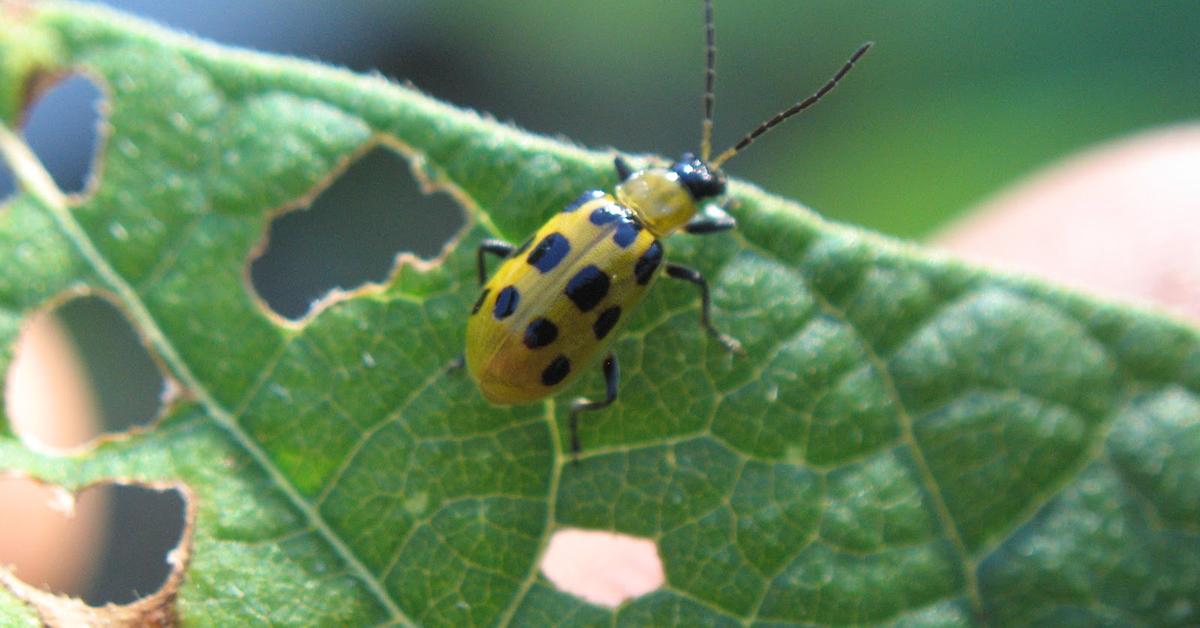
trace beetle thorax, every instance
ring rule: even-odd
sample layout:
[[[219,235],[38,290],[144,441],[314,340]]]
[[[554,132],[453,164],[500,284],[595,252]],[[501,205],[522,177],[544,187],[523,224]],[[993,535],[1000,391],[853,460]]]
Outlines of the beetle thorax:
[[[649,231],[659,237],[665,237],[689,221],[697,213],[697,203],[676,172],[660,168],[652,168],[637,172],[616,187],[616,196],[619,201],[633,210]]]

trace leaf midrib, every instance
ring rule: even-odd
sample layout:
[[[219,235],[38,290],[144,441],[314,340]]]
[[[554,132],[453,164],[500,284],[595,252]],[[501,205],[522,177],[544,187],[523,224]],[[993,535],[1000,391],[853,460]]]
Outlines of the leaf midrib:
[[[27,195],[48,212],[81,255],[124,305],[129,317],[180,381],[206,409],[211,417],[249,454],[306,519],[310,525],[346,563],[351,571],[362,581],[390,615],[393,622],[416,625],[400,608],[377,577],[369,571],[356,555],[332,529],[319,512],[299,491],[269,456],[237,422],[233,414],[222,406],[196,377],[160,328],[134,289],[108,262],[92,242],[70,211],[67,197],[55,184],[52,178],[25,142],[9,129],[6,124],[0,124],[0,153],[11,167],[15,179]]]

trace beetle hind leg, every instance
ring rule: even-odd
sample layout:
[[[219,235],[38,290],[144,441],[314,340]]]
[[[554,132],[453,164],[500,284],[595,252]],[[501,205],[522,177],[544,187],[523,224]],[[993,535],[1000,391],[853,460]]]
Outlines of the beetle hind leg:
[[[614,353],[609,353],[603,361],[602,369],[606,385],[606,395],[604,399],[599,401],[592,401],[585,398],[580,398],[573,401],[570,408],[569,425],[571,450],[573,462],[578,463],[578,455],[581,449],[578,431],[578,418],[580,413],[599,410],[608,407],[617,398],[619,378],[619,369]]]

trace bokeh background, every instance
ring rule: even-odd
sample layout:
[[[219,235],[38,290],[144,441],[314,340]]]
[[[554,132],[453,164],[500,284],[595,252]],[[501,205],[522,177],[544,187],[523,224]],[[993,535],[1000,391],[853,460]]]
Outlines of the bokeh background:
[[[980,2],[933,0],[888,3],[835,0],[716,0],[718,69],[715,146],[722,149],[767,116],[814,90],[866,39],[878,44],[836,92],[816,108],[760,141],[726,166],[730,174],[800,201],[830,217],[907,238],[922,238],[1013,181],[1081,148],[1140,130],[1200,118],[1200,3],[1190,0],[1138,3],[1119,0]],[[508,1],[494,0],[208,0],[188,3],[151,0],[115,0],[103,3],[224,44],[289,54],[411,82],[434,97],[491,114],[537,133],[563,137],[582,145],[675,156],[698,145],[703,55],[699,0]],[[278,313],[296,319],[328,289],[384,279],[396,253],[406,249],[431,258],[463,220],[448,198],[421,196],[399,157],[377,150],[352,168],[307,211],[290,213],[273,224],[270,247],[251,269],[255,288]],[[97,393],[103,421],[109,430],[152,418],[160,381],[118,314],[98,298],[74,302],[61,313],[91,372],[111,376]],[[92,155],[95,89],[77,79],[52,92],[36,107],[26,129],[31,142],[65,188],[81,190]],[[122,601],[155,588],[162,547],[139,559],[128,553],[151,543],[113,537],[103,561],[121,573],[145,571],[147,580],[129,585],[126,576],[102,571],[82,592],[91,602]],[[113,497],[114,530],[147,529],[144,517],[154,507],[132,493]],[[11,192],[11,179],[0,165],[0,200]]]

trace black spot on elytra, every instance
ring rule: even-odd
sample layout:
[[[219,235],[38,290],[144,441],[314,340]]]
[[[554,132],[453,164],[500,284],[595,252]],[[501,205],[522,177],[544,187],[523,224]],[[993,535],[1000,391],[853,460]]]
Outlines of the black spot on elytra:
[[[519,303],[520,295],[518,291],[515,287],[510,285],[501,290],[498,294],[493,309],[493,315],[497,320],[501,320],[511,315],[516,309]]]
[[[574,201],[569,204],[563,209],[563,213],[569,213],[578,209],[583,205],[590,201],[603,197],[606,194],[600,190],[591,190],[584,193]]]
[[[634,271],[638,284],[643,285],[647,284],[661,263],[663,255],[663,249],[658,240],[655,240],[639,258],[635,265]]]
[[[560,354],[551,361],[541,374],[542,383],[546,386],[552,386],[556,385],[564,380],[570,372],[570,360],[565,356]]]
[[[594,224],[599,226],[623,219],[628,219],[629,215],[629,211],[621,206],[616,204],[609,204],[597,208],[590,213],[589,220]]]
[[[490,292],[490,288],[484,288],[481,292],[479,296],[473,306],[471,312],[472,315],[476,314],[480,309]]]
[[[632,219],[621,222],[618,226],[613,238],[614,242],[622,248],[626,248],[632,244],[636,239],[639,231],[643,228],[640,222]]]
[[[605,298],[608,292],[610,285],[609,277],[594,265],[588,265],[576,273],[567,284],[564,293],[584,312],[589,311]]]
[[[612,306],[601,313],[593,325],[593,329],[596,339],[600,340],[606,337],[619,320],[622,309],[618,306]]]
[[[529,254],[526,261],[543,273],[549,272],[558,265],[570,250],[570,244],[566,237],[559,233],[555,232],[549,234],[540,241]]]
[[[533,349],[544,347],[554,342],[558,335],[558,328],[554,323],[545,318],[538,318],[530,323],[525,330],[523,341],[528,348]]]

